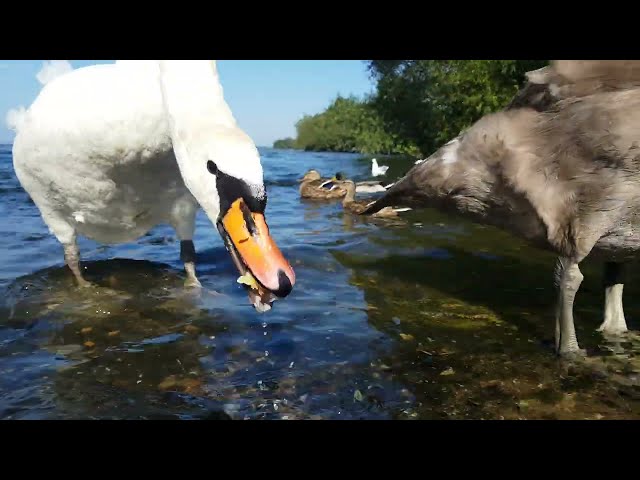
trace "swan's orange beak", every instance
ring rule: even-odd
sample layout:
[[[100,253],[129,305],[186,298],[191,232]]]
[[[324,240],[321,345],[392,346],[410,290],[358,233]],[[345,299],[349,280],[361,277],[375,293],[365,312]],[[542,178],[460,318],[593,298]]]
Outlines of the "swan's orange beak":
[[[243,199],[236,199],[221,219],[221,225],[226,233],[231,244],[240,258],[234,260],[240,260],[253,275],[259,283],[277,297],[284,298],[291,292],[295,281],[295,274],[290,264],[284,257],[271,236],[263,214],[252,212]]]

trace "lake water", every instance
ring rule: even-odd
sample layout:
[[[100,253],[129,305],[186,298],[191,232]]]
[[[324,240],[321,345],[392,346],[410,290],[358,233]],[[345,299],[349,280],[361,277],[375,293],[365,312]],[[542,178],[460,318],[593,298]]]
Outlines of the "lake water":
[[[639,342],[633,333],[620,342],[605,341],[595,330],[602,316],[601,265],[585,263],[585,278],[576,301],[576,322],[579,339],[589,352],[587,361],[569,364],[553,356],[553,256],[530,248],[507,234],[431,211],[410,212],[393,221],[365,219],[343,212],[340,203],[300,200],[297,180],[311,167],[327,176],[339,170],[355,180],[370,179],[370,156],[261,149],[269,197],[267,219],[272,235],[296,271],[297,283],[292,294],[264,315],[252,309],[218,233],[201,212],[194,243],[198,252],[197,270],[204,289],[199,293],[183,289],[184,274],[174,231],[159,226],[137,242],[108,248],[81,238],[80,247],[88,278],[103,288],[78,290],[63,262],[62,249],[41,220],[38,210],[17,182],[12,167],[10,146],[0,146],[0,289],[0,419],[138,419],[429,419],[640,418]],[[625,290],[626,316],[632,329],[640,314],[637,275],[631,271]],[[378,159],[392,166],[385,177],[391,182],[412,166],[407,159]]]

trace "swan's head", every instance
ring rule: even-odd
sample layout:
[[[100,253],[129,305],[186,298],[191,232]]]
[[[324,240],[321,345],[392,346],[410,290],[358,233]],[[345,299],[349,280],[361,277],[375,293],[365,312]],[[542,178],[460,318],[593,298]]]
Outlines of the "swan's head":
[[[279,249],[271,235],[265,219],[267,197],[259,154],[252,140],[239,128],[221,127],[214,132],[208,131],[208,142],[192,142],[191,145],[201,145],[198,152],[189,152],[187,165],[181,165],[182,174],[186,184],[209,218],[217,227],[236,266],[243,277],[250,273],[259,282],[254,288],[249,288],[249,296],[254,306],[260,311],[267,310],[275,298],[284,298],[290,293],[295,282],[295,273]]]

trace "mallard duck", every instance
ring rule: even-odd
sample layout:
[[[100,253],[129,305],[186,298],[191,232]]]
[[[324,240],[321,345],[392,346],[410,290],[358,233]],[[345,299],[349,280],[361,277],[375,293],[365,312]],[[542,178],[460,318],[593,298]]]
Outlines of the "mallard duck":
[[[13,147],[14,166],[17,177],[40,211],[44,221],[63,247],[65,261],[80,286],[89,285],[82,275],[77,237],[81,235],[99,242],[111,244],[134,241],[158,224],[172,224],[180,241],[180,255],[191,286],[200,286],[195,271],[195,250],[193,238],[197,210],[201,207],[218,230],[243,278],[250,274],[259,283],[249,290],[250,301],[261,311],[267,309],[273,299],[288,296],[295,282],[295,273],[275,243],[265,222],[266,194],[260,157],[253,141],[238,126],[223,96],[215,61],[162,60],[158,61],[119,61],[114,64],[90,66],[69,72],[47,83],[20,122],[15,122],[17,131]]]
[[[315,169],[307,172],[300,181],[301,184],[299,188],[300,196],[303,198],[318,199],[338,199],[344,197],[346,195],[346,191],[342,186],[340,180],[335,176],[329,179],[322,178],[319,172]]]
[[[343,208],[351,213],[360,214],[366,210],[367,206],[374,203],[370,201],[358,200],[355,199],[356,189],[356,184],[350,180],[346,180],[342,182],[344,187],[346,190],[346,196],[343,198],[342,203]],[[386,218],[397,217],[398,213],[411,210],[411,208],[396,208],[388,206],[371,215],[374,217]]]
[[[556,351],[561,355],[584,355],[576,337],[573,313],[574,298],[584,278],[578,265],[589,255],[605,260],[605,296],[604,319],[598,330],[608,334],[619,334],[627,331],[622,301],[623,284],[622,275],[623,263],[640,255],[640,163],[637,158],[640,134],[640,61],[554,61],[548,68],[528,74],[529,81],[507,109],[484,117],[421,163],[415,166],[382,197],[365,210],[363,214],[373,214],[392,204],[402,204],[415,207],[433,207],[465,216],[479,223],[490,224],[506,230],[558,255],[555,277],[558,290],[556,313]]]

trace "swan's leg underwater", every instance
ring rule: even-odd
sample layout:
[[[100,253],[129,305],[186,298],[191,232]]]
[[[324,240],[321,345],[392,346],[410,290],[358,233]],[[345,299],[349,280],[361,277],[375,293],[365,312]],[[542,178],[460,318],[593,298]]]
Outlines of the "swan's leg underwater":
[[[63,243],[65,262],[73,274],[77,282],[80,287],[87,287],[92,285],[89,282],[83,278],[80,268],[80,255],[78,246],[74,234],[73,240],[69,243]]]
[[[623,278],[624,270],[624,264],[615,262],[606,262],[604,268],[605,307],[604,316],[604,321],[597,330],[605,334],[614,335],[618,335],[628,331],[624,314],[622,301],[624,282]]]
[[[196,253],[194,244],[192,240],[181,240],[180,245],[180,258],[183,263],[187,275],[187,279],[185,282],[185,286],[190,287],[202,287],[195,273],[195,261]]]
[[[74,276],[79,287],[88,287],[93,285],[82,277],[80,262],[80,254],[77,242],[77,235],[75,227],[58,212],[48,207],[41,195],[37,193],[29,194],[32,200],[40,211],[42,217],[49,230],[63,247],[65,263],[74,275]]]
[[[195,219],[198,207],[194,200],[182,198],[174,206],[171,213],[171,222],[180,241],[180,258],[183,263],[187,277],[185,284],[186,287],[202,287],[196,275],[195,267],[196,253],[193,238],[195,231]]]

